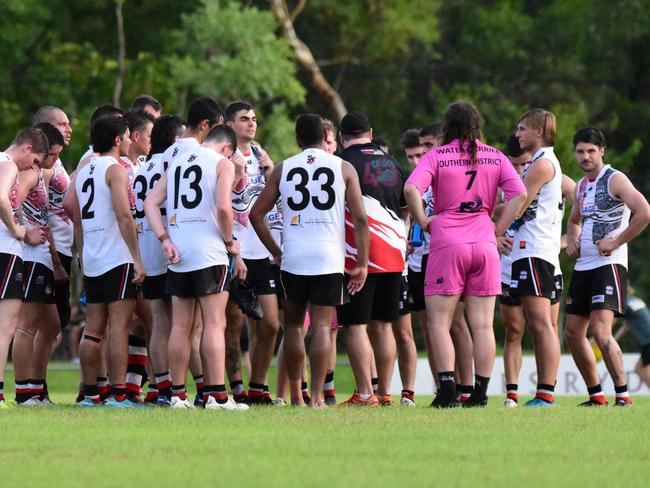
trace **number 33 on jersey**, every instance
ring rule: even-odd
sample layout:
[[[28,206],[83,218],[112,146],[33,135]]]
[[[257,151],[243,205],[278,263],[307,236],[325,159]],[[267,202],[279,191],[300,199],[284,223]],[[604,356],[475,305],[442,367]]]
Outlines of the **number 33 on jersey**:
[[[320,149],[310,148],[295,156],[284,161],[279,189],[282,199],[284,219],[282,269],[296,274],[307,275],[342,273],[344,266],[344,250],[345,226],[344,217],[346,189],[342,174],[342,160]],[[315,244],[321,252],[322,259],[313,259],[313,248]]]

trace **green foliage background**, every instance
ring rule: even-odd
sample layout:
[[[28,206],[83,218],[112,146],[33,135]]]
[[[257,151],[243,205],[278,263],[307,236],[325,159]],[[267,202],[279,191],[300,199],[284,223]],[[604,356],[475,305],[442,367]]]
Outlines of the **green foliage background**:
[[[627,173],[646,195],[650,188],[648,178],[650,107],[650,0],[444,0],[309,0],[295,23],[296,31],[313,52],[327,78],[340,93],[349,110],[366,111],[377,134],[386,138],[400,158],[399,138],[404,130],[439,120],[448,103],[462,97],[474,101],[484,115],[486,141],[499,146],[513,129],[518,115],[537,105],[553,110],[558,117],[557,150],[565,172],[576,179],[580,173],[572,158],[571,137],[578,127],[589,124],[602,128],[608,138],[608,160]],[[202,0],[194,3],[169,0],[126,0],[123,8],[126,34],[127,68],[122,97],[124,107],[139,93],[150,93],[162,101],[166,112],[183,113],[193,98],[207,93],[224,102],[244,97],[256,105],[260,121],[259,138],[276,161],[294,152],[293,119],[299,112],[314,111],[333,118],[332,111],[311,87],[309,75],[296,61],[265,0]],[[34,111],[43,104],[60,105],[70,114],[74,124],[73,142],[64,157],[71,168],[87,146],[87,118],[95,106],[110,101],[118,70],[115,2],[111,0],[0,1],[0,100],[1,142],[5,148],[17,130],[28,124]],[[650,238],[645,233],[631,245],[630,274],[643,295],[650,287],[650,267],[646,252]]]

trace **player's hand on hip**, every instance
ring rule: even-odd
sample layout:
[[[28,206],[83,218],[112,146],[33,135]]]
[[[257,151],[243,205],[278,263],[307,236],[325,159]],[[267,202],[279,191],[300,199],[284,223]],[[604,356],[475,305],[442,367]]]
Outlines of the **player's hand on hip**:
[[[368,274],[367,267],[361,267],[357,266],[351,270],[347,271],[350,277],[347,285],[350,295],[354,295],[362,289],[365,283]]]
[[[615,238],[610,237],[596,241],[596,244],[598,248],[600,256],[610,256],[612,252],[616,250],[619,246]]]

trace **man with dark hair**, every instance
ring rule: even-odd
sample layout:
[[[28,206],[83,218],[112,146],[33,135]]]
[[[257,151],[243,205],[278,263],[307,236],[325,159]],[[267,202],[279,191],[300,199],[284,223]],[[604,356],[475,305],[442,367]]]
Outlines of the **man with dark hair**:
[[[157,99],[150,95],[143,94],[136,97],[133,101],[131,107],[131,111],[142,111],[146,112],[151,115],[154,119],[158,119],[161,115],[162,109],[162,105]]]
[[[228,158],[235,151],[236,139],[231,129],[219,124],[209,132],[200,147],[192,147],[178,155],[146,198],[144,205],[146,215],[153,232],[162,244],[169,263],[166,291],[172,298],[172,326],[169,342],[169,356],[172,386],[171,408],[192,409],[194,404],[187,398],[185,383],[193,331],[195,302],[200,304],[203,321],[201,347],[206,383],[204,391],[204,405],[206,409],[247,410],[247,406],[233,401],[227,394],[224,378],[225,352],[224,332],[226,324],[225,309],[228,298],[229,267],[230,257],[239,253],[239,243],[234,240],[231,195],[236,173],[234,165]],[[168,229],[166,229],[160,211],[164,201],[168,214]],[[233,272],[241,277],[245,269],[236,267]]]
[[[251,284],[262,308],[264,316],[261,320],[247,320],[250,346],[251,373],[248,392],[245,396],[239,368],[239,340],[243,317],[232,300],[229,304],[227,314],[229,318],[227,336],[229,353],[228,357],[228,373],[233,393],[241,401],[247,401],[251,404],[272,404],[267,383],[268,370],[272,359],[277,335],[280,326],[279,315],[280,274],[279,269],[273,262],[268,250],[262,243],[249,221],[249,212],[262,191],[273,168],[273,163],[266,152],[254,142],[257,129],[256,113],[250,103],[242,101],[230,103],[226,110],[226,122],[234,131],[237,137],[237,153],[246,161],[244,177],[233,193],[233,207],[235,220],[234,233],[241,246],[241,254],[247,269],[247,281]],[[267,216],[268,223],[277,242],[281,242],[282,214],[275,207]]]
[[[516,133],[521,149],[533,154],[531,162],[524,170],[521,176],[527,191],[527,199],[515,224],[517,229],[512,244],[512,264],[510,294],[520,298],[525,316],[534,341],[537,370],[537,389],[535,397],[525,404],[532,407],[547,407],[555,405],[554,392],[560,360],[560,345],[558,336],[553,327],[551,302],[557,298],[558,291],[555,277],[560,269],[559,254],[561,247],[561,234],[563,207],[562,196],[562,174],[561,167],[553,148],[556,130],[556,118],[551,112],[541,109],[535,109],[525,113],[518,121]]]
[[[344,148],[341,158],[351,163],[359,177],[365,210],[370,226],[370,241],[368,278],[362,291],[351,297],[350,303],[337,307],[337,317],[340,324],[346,327],[346,340],[348,352],[355,376],[357,391],[344,405],[376,406],[393,404],[389,390],[395,356],[395,341],[391,328],[391,322],[398,319],[401,275],[405,264],[406,240],[406,229],[403,215],[408,211],[403,196],[403,187],[406,177],[396,160],[371,142],[373,132],[367,117],[359,112],[350,112],[342,120],[340,130],[341,141]],[[346,211],[346,267],[349,271],[357,266],[357,246],[354,234],[352,216]],[[370,369],[373,349],[378,370],[380,401],[373,393]]]
[[[35,245],[27,245],[23,247],[24,300],[12,348],[12,359],[14,364],[16,388],[16,401],[18,405],[33,406],[46,406],[51,404],[45,393],[45,375],[50,356],[61,328],[55,303],[54,288],[55,280],[67,279],[67,273],[62,265],[53,242],[49,238],[45,242]],[[57,160],[64,144],[64,137],[53,125],[44,122],[37,125],[38,129],[42,130],[48,140],[49,154],[43,161],[20,172],[20,185],[19,196],[24,224],[28,230],[48,229],[48,199],[47,188],[52,176],[52,168]]]
[[[274,169],[264,189],[254,205],[250,217],[254,229],[282,271],[282,280],[285,287],[285,350],[291,390],[291,401],[294,406],[304,405],[301,390],[301,382],[305,360],[305,346],[302,332],[308,305],[311,323],[310,361],[312,378],[311,407],[325,406],[323,390],[331,350],[330,331],[334,306],[344,303],[345,217],[346,204],[354,223],[354,231],[358,249],[356,266],[349,271],[351,278],[347,285],[348,292],[356,294],[364,285],[367,274],[369,235],[357,174],[352,165],[326,152],[324,140],[325,133],[322,118],[315,114],[304,114],[297,119],[295,131],[297,144],[304,150],[299,154],[286,160]],[[273,207],[281,195],[284,213],[283,248],[275,241],[265,220],[265,216]],[[309,245],[312,239],[317,239],[318,246]]]
[[[144,161],[149,154],[151,149],[151,133],[156,119],[149,113],[143,110],[126,112],[125,116],[130,132],[132,142],[130,146],[128,157],[131,162],[139,168],[140,164]]]
[[[644,230],[650,221],[650,206],[644,196],[634,186],[625,174],[604,163],[605,139],[601,131],[592,127],[585,127],[578,130],[573,139],[575,157],[585,176],[577,182],[577,205],[573,206],[568,225],[568,254],[577,259],[567,295],[566,310],[567,315],[566,336],[569,347],[588,389],[589,400],[580,405],[587,406],[599,406],[607,404],[596,369],[596,361],[587,337],[587,329],[591,326],[593,336],[603,355],[604,360],[615,387],[615,406],[627,406],[632,404],[628,391],[625,371],[623,366],[620,347],[612,335],[614,316],[623,316],[626,303],[627,281],[627,244]]]
[[[147,379],[147,364],[148,360],[147,347],[147,338],[151,336],[152,320],[149,303],[139,295],[136,300],[135,313],[137,319],[132,322],[129,333],[128,356],[126,383],[129,400],[136,402],[141,402],[141,387]],[[131,202],[134,217],[136,217],[135,175],[142,163],[149,153],[151,148],[151,133],[155,118],[147,112],[140,110],[127,112],[124,116],[129,127],[131,142],[127,156],[120,157],[119,162],[125,169],[129,178],[130,185],[129,196]]]
[[[0,154],[0,274],[3,278],[0,284],[0,409],[8,407],[4,397],[4,374],[9,348],[17,326],[23,295],[23,241],[28,244],[35,245],[44,243],[46,238],[44,230],[40,228],[28,230],[20,223],[19,216],[20,205],[19,196],[19,172],[28,169],[36,162],[40,163],[45,159],[48,151],[48,143],[41,129],[28,128],[20,131],[10,146]]]
[[[436,147],[440,145],[443,137],[442,126],[441,122],[436,122],[426,126],[421,129],[419,134],[420,144],[425,147],[427,151],[433,147]]]
[[[171,308],[170,297],[165,292],[167,261],[159,242],[145,217],[144,204],[147,195],[167,169],[162,159],[162,153],[182,135],[184,128],[181,118],[174,115],[162,115],[154,124],[151,134],[151,154],[148,160],[143,164],[135,175],[134,186],[136,201],[135,215],[138,234],[138,242],[145,270],[147,275],[142,285],[143,299],[148,301],[151,310],[152,326],[149,348],[149,356],[152,373],[169,371],[167,348],[171,323]],[[166,374],[160,374],[165,377],[154,380],[154,377],[149,378],[149,390],[146,401],[168,407],[171,395],[160,394],[158,389],[159,385],[164,391],[172,385],[163,382],[167,380]],[[166,216],[166,210],[163,203],[160,210],[162,216]],[[130,348],[134,339],[130,336]],[[202,374],[200,368],[197,374]],[[136,387],[140,384],[132,383]],[[134,375],[139,371],[133,371]]]
[[[416,166],[420,159],[426,152],[426,150],[421,143],[419,135],[420,130],[416,129],[409,129],[402,134],[401,145],[404,152],[412,169]]]
[[[70,185],[70,178],[59,157],[51,170],[53,174],[49,180],[48,191],[49,204],[48,209],[48,225],[59,258],[67,275],[65,280],[55,280],[54,293],[61,328],[65,328],[69,323],[71,314],[70,297],[70,278],[72,259],[72,248],[74,237],[73,223],[63,207],[63,201]],[[63,138],[63,147],[68,146],[71,139],[72,130],[67,115],[59,107],[46,106],[39,109],[33,117],[35,125],[39,126],[44,123],[49,123],[59,130]],[[39,333],[35,341],[35,348],[39,349]]]
[[[163,168],[169,168],[174,161],[182,153],[199,147],[205,140],[207,136],[216,125],[223,120],[223,110],[217,101],[207,96],[194,101],[188,110],[187,125],[180,137],[164,151],[160,157],[160,163]],[[154,373],[156,385],[161,399],[159,405],[168,406],[172,395],[171,387],[170,366],[175,359],[171,351],[161,353],[163,360],[159,361],[160,366],[155,366]],[[191,365],[192,373],[197,389],[196,405],[202,404],[204,380],[199,356],[193,349]],[[197,312],[195,334],[200,336],[202,329],[198,311]],[[158,337],[155,343],[161,345],[170,335],[164,331],[165,337]],[[169,357],[165,362],[164,357]]]
[[[108,349],[110,359],[111,395],[107,402],[107,406],[119,408],[132,408],[136,405],[128,400],[125,382],[128,348],[128,331],[135,304],[136,286],[144,280],[145,274],[139,251],[135,226],[131,211],[128,192],[130,178],[117,160],[128,153],[130,142],[128,125],[124,117],[106,116],[96,120],[91,128],[91,144],[98,155],[78,171],[75,180],[75,191],[71,207],[77,221],[81,222],[83,237],[78,243],[81,256],[87,302],[87,322],[81,342],[80,355],[84,397],[78,402],[78,406],[91,407],[101,404],[97,380],[102,366],[100,353],[108,322],[110,321],[110,338]]]

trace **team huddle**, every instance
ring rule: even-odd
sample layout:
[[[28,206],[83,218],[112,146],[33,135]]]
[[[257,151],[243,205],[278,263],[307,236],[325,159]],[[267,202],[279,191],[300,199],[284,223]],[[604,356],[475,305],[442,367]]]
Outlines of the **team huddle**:
[[[497,349],[493,327],[496,296],[506,329],[504,356],[508,407],[517,407],[522,336],[526,323],[533,338],[538,380],[537,393],[525,406],[552,407],[560,359],[558,320],[563,284],[559,257],[562,249],[576,261],[566,299],[566,340],[590,395],[584,406],[607,405],[587,332],[590,327],[615,386],[615,405],[631,405],[620,349],[611,332],[615,318],[624,314],[627,284],[627,244],[650,223],[650,205],[625,175],[604,162],[605,138],[597,128],[583,127],[573,137],[574,156],[585,175],[576,183],[564,174],[553,149],[557,121],[552,113],[538,108],[523,114],[502,151],[483,143],[481,114],[469,101],[450,104],[442,122],[405,132],[401,144],[413,171],[409,175],[377,138],[365,114],[350,111],[338,127],[317,114],[303,114],[295,122],[295,138],[301,152],[276,165],[256,141],[257,121],[253,105],[239,100],[224,108],[208,96],[191,103],[186,119],[161,113],[161,103],[147,95],[138,97],[127,112],[108,104],[96,108],[89,121],[89,149],[69,176],[59,157],[73,135],[67,115],[59,107],[43,106],[0,157],[0,408],[4,407],[4,371],[11,346],[18,406],[51,406],[46,379],[47,366],[60,330],[70,322],[70,276],[75,252],[83,275],[87,319],[80,341],[81,384],[76,404],[82,407],[140,408],[145,404],[184,409],[196,408],[242,411],[253,405],[326,407],[337,404],[334,382],[337,331],[342,326],[356,385],[355,393],[339,406],[392,406],[390,387],[396,357],[402,386],[400,406],[415,406],[416,351],[411,320],[412,312],[419,318],[437,391],[432,408],[484,407]],[[241,372],[242,328],[248,331],[250,370],[247,390]],[[276,399],[271,398],[268,375],[281,327],[283,335],[278,349]],[[185,385],[188,369],[195,380],[196,396],[191,400]],[[567,202],[572,207],[564,236],[561,229]]]

